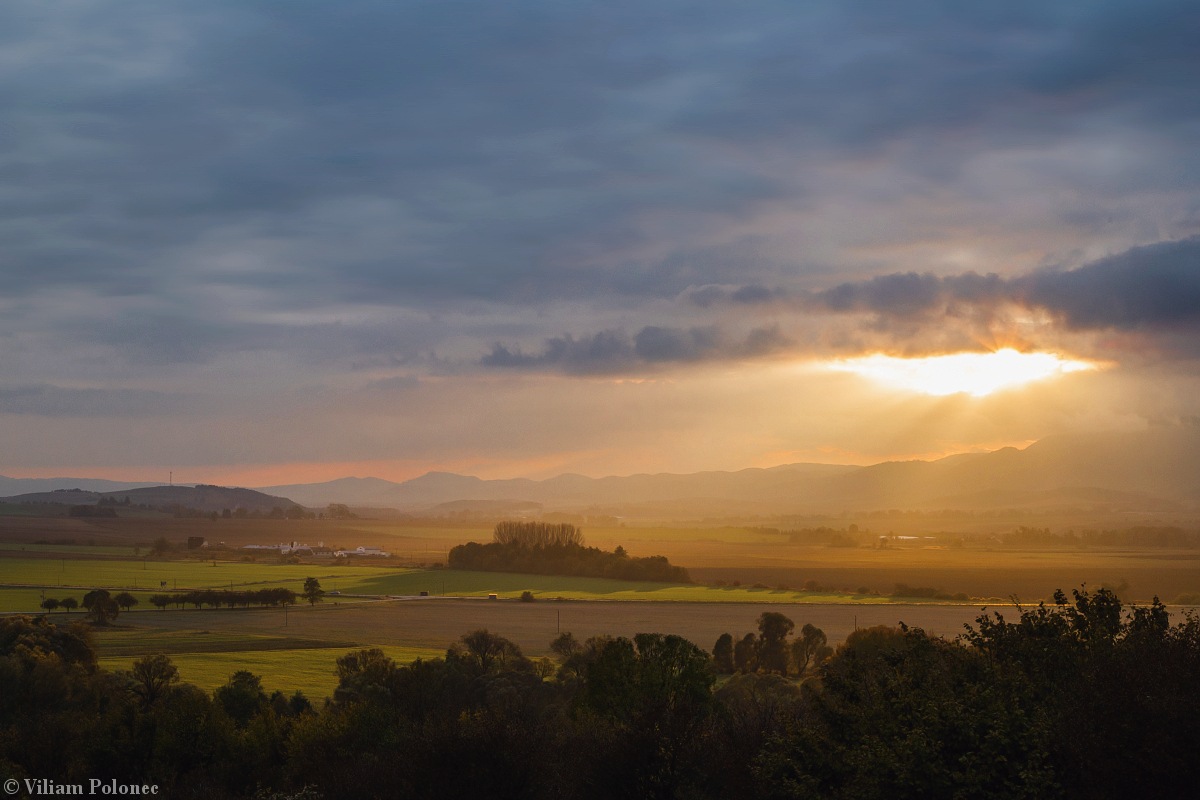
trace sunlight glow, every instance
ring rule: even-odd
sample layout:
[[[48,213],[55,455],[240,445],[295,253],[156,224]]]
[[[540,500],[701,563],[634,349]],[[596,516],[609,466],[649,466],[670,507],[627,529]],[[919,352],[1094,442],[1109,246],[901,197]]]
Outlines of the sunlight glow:
[[[1010,348],[988,353],[961,353],[913,358],[905,358],[877,354],[832,362],[827,366],[833,370],[851,372],[887,386],[937,396],[965,393],[979,398],[1003,389],[1012,388],[1068,373],[1096,369],[1098,365],[1090,362],[1068,359],[1053,353],[1022,353]]]

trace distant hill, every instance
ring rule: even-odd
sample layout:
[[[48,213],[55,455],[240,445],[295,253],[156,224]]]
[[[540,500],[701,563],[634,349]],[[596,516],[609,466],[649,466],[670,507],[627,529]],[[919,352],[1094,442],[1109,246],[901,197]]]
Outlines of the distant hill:
[[[683,500],[693,503],[760,503],[782,495],[790,496],[810,485],[860,468],[851,466],[812,464],[794,464],[765,469],[748,469],[735,472],[706,472],[687,474],[645,474],[596,478],[567,474],[540,481],[525,479],[488,480],[436,471],[399,484],[377,479],[345,479],[325,483],[264,487],[261,491],[284,494],[314,508],[337,502],[353,506],[388,506],[402,510],[429,511],[444,504],[482,501],[536,503],[548,510],[655,504]]]
[[[399,484],[375,478],[350,478],[326,483],[267,487],[262,491],[289,496],[313,508],[337,501],[353,506],[389,507],[412,513],[446,514],[462,508],[483,509],[486,503],[537,503],[546,511],[587,509],[622,515],[668,515],[707,516],[733,514],[821,513],[886,509],[1019,509],[1082,508],[1154,511],[1196,507],[1200,499],[1200,425],[1184,424],[1135,432],[1050,436],[1022,450],[1007,448],[988,453],[956,455],[933,461],[886,462],[866,467],[813,464],[790,464],[767,469],[594,478],[570,474],[539,481],[525,479],[491,480],[436,471]]]
[[[58,490],[75,489],[98,493],[156,486],[156,482],[124,482],[92,478],[12,478],[0,475],[0,497],[5,497],[26,494],[49,492]]]
[[[103,496],[158,507],[177,505],[209,511],[243,508],[265,512],[298,504],[319,510],[334,502],[357,508],[394,509],[402,514],[448,516],[459,514],[516,514],[563,511],[620,516],[687,518],[889,510],[1083,509],[1117,511],[1166,511],[1200,508],[1200,424],[1180,424],[1136,432],[1050,436],[1022,450],[1007,448],[988,453],[956,455],[932,461],[896,461],[862,467],[803,463],[729,472],[667,473],[593,478],[569,473],[545,480],[516,479],[490,480],[437,471],[400,483],[374,478],[344,478],[330,482],[266,487],[257,490],[204,486],[149,486],[119,483],[115,489],[89,487],[110,482],[63,479],[0,479],[0,487],[19,485],[25,490],[9,500],[70,505],[97,503]]]
[[[266,513],[277,507],[285,510],[297,504],[285,497],[275,496],[251,489],[200,485],[196,486],[159,486],[139,487],[106,492],[67,490],[27,493],[0,499],[6,502],[23,503],[74,505],[97,505],[103,498],[123,503],[127,498],[130,505],[144,505],[156,508],[183,507],[208,512],[220,512],[226,509],[235,510],[239,508]]]

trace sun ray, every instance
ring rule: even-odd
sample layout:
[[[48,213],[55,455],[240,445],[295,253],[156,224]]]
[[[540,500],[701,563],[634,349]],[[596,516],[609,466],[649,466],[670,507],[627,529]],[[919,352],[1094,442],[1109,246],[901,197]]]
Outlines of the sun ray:
[[[828,369],[853,373],[890,387],[937,396],[965,393],[977,397],[1070,373],[1098,369],[1099,364],[1045,352],[1023,353],[1010,347],[987,353],[957,353],[922,357],[908,358],[877,354],[834,361],[826,365]]]

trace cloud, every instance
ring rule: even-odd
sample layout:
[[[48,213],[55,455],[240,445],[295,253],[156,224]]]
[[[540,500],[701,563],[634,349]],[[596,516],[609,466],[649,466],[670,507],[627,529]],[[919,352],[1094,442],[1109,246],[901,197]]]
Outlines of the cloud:
[[[192,396],[138,389],[72,388],[44,384],[22,386],[0,387],[0,414],[24,415],[55,418],[70,417],[124,417],[159,416],[195,410],[197,400]]]
[[[124,408],[169,409],[178,392],[255,419],[308,395],[307,386],[348,387],[403,372],[390,389],[414,396],[483,368],[580,375],[633,373],[895,342],[970,340],[946,321],[977,322],[1009,305],[1044,310],[1067,331],[1116,330],[1189,340],[1195,296],[1183,250],[1170,244],[1197,233],[1200,50],[1193,43],[1200,7],[1186,0],[948,5],[938,0],[736,4],[715,0],[596,4],[469,0],[434,3],[268,3],[123,0],[48,4],[41,0],[0,2],[0,275],[0,343],[9,390],[1,397],[14,430],[36,412],[118,414]],[[354,400],[384,406],[389,385],[367,386]],[[15,460],[43,458],[35,434]],[[188,446],[182,429],[162,448],[164,453]],[[138,394],[133,386],[172,390],[161,396]],[[1130,248],[1163,239],[1141,256]]]
[[[867,313],[900,320],[941,317],[957,306],[983,308],[1012,304],[1045,311],[1057,318],[1062,326],[1075,330],[1128,329],[1159,329],[1200,325],[1200,236],[1140,247],[1069,270],[1045,269],[1012,278],[971,273],[947,276],[911,273],[883,275],[865,281],[844,283],[830,289],[806,295],[799,303],[807,310],[834,313]]]
[[[1030,306],[1042,308],[1059,316],[1065,325],[1077,329],[1147,329],[1200,326],[1200,236],[1179,241],[1158,243],[1133,249],[1070,271],[1045,270],[1012,281],[1014,298]]]
[[[733,335],[715,326],[684,328],[645,325],[631,340],[622,330],[608,330],[579,338],[568,335],[548,339],[540,353],[532,354],[497,343],[479,362],[486,367],[585,374],[609,374],[646,371],[657,365],[697,363],[711,361],[725,361],[764,356],[785,348],[791,342],[775,327],[754,328],[741,336]]]

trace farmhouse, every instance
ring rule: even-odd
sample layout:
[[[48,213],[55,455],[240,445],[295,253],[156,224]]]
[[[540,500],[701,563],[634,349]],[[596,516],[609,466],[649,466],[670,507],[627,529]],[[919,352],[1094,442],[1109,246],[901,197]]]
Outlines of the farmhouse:
[[[385,551],[377,547],[368,547],[360,546],[352,550],[341,550],[334,553],[334,557],[379,557],[386,558],[391,556],[390,552]]]

